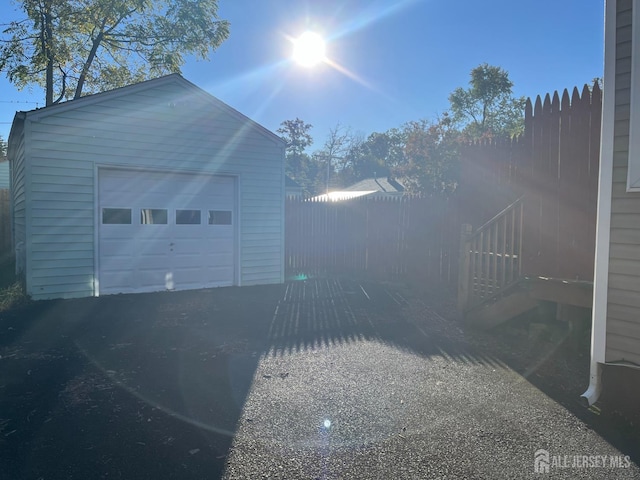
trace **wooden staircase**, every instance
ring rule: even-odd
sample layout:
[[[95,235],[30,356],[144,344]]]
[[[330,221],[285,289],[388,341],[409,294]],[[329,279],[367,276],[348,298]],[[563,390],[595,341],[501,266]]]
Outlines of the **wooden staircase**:
[[[571,320],[572,316],[579,313],[576,308],[592,308],[593,283],[588,281],[531,274],[538,271],[533,265],[540,252],[527,252],[528,243],[525,217],[532,214],[523,195],[493,218],[473,232],[470,225],[464,225],[461,239],[458,306],[468,324],[483,329],[489,329],[537,307],[543,302],[556,302],[558,319]]]

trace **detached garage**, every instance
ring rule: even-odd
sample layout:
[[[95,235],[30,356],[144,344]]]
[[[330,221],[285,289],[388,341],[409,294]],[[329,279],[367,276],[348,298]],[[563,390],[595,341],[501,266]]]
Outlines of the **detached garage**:
[[[10,173],[16,270],[24,276],[27,292],[33,299],[68,298],[109,294],[194,289],[222,286],[279,283],[284,282],[284,142],[272,133],[176,74],[32,111],[16,113],[9,140]]]

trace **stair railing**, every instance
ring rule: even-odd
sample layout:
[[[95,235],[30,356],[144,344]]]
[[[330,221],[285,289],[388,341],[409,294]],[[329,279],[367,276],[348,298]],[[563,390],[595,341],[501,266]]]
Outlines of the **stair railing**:
[[[474,307],[501,293],[519,280],[522,269],[522,242],[524,203],[524,196],[514,202],[474,232],[469,225],[464,225],[461,239],[458,305],[460,310],[464,311]]]

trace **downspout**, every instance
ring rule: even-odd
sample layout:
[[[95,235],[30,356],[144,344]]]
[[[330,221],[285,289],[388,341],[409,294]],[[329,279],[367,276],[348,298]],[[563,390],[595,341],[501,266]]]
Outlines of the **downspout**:
[[[598,399],[602,390],[602,367],[605,361],[609,263],[613,162],[615,107],[616,44],[616,22],[617,0],[605,0],[605,46],[603,103],[601,129],[601,137],[598,197],[594,277],[594,293],[592,315],[590,382],[588,388],[580,397],[586,406],[593,405]],[[633,28],[639,28],[634,23]]]

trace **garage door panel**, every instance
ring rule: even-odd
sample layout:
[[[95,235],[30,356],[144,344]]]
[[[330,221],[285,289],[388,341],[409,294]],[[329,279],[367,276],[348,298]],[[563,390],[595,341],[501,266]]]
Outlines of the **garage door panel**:
[[[102,238],[102,242],[106,248],[112,249],[113,251],[121,251],[124,249],[132,252],[132,254],[135,250],[129,241],[133,235],[132,230],[125,232],[115,232],[108,237],[104,236]]]
[[[126,255],[116,256],[115,255],[110,257],[107,261],[102,262],[100,266],[102,272],[121,272],[129,270],[134,262],[135,257],[131,256],[124,256]]]
[[[211,282],[210,286],[222,286],[220,285],[229,286],[233,283],[225,279],[232,278],[233,272],[233,267],[229,266],[216,266],[209,268]]]
[[[219,254],[210,254],[206,256],[203,260],[203,264],[210,268],[223,267],[232,267],[233,263],[228,261],[229,254],[221,253]]]
[[[154,287],[161,290],[166,289],[173,289],[174,287],[171,272],[165,268],[159,267],[149,267],[145,268],[140,268],[134,273],[137,278],[137,283],[140,288],[146,289]]]
[[[203,272],[203,269],[194,269],[174,272],[175,284],[175,289],[180,290],[198,288],[205,288],[223,286],[230,286],[234,284],[230,279],[233,273],[233,269],[225,267],[215,267],[207,269],[206,276]]]
[[[193,239],[187,238],[175,238],[173,241],[173,249],[176,254],[191,253],[203,254],[211,248],[211,245],[207,244],[202,238]]]
[[[234,236],[230,235],[226,238],[219,238],[213,241],[211,251],[215,252],[220,250],[231,251],[234,249],[234,242],[233,237]]]
[[[167,263],[167,255],[146,255],[144,256],[140,256],[134,265],[135,270],[142,271],[160,271],[165,272],[171,268]]]
[[[138,256],[159,256],[163,257],[169,254],[170,250],[170,246],[168,241],[164,240],[152,241],[147,240],[138,245]]]
[[[128,235],[121,238],[112,238],[104,239],[100,242],[102,249],[103,253],[107,255],[128,255],[133,256],[136,252],[135,245],[132,245],[130,241],[131,235]]]
[[[230,242],[217,242],[207,251],[205,255],[209,256],[214,255],[216,256],[223,255],[228,258],[233,253],[234,249],[233,242],[229,241]]]
[[[101,271],[100,278],[100,291],[103,293],[133,293],[135,290],[135,281],[124,269],[119,271]]]
[[[175,273],[176,284],[176,289],[179,290],[206,288],[213,286],[212,282],[205,281],[204,274],[200,271],[181,271]],[[230,283],[225,284],[230,286]]]
[[[141,191],[140,196],[134,199],[141,207],[146,208],[164,208],[166,201],[166,193],[146,191]]]
[[[231,225],[209,225],[209,211],[223,211],[231,213],[217,214],[218,221],[235,223],[235,181],[233,177],[112,170],[99,170],[99,211],[102,207],[131,209],[131,225],[99,225],[100,293],[197,288],[234,284],[235,272],[235,227]],[[197,212],[181,212],[178,216],[181,222],[199,220],[199,224],[176,224],[177,210],[197,210]]]
[[[180,255],[176,255],[177,261],[180,266],[180,270],[184,269],[197,268],[202,268],[203,264],[203,256],[199,254],[195,255],[185,254]]]
[[[210,230],[208,233],[207,237],[213,241],[228,242],[233,240],[234,236],[234,232],[232,227],[210,225],[212,226],[208,226]]]
[[[175,279],[180,280],[191,283],[195,282],[202,283],[206,278],[206,269],[201,265],[194,264],[188,265],[181,265],[179,270],[176,270],[172,273]]]
[[[173,233],[172,238],[185,241],[201,241],[205,237],[202,225],[176,225]]]
[[[134,263],[136,258],[136,254],[132,246],[123,244],[119,241],[118,243],[109,245],[109,248],[103,248],[104,255],[101,255],[100,268],[103,269],[110,270],[119,269],[123,267],[127,268],[126,265],[130,265]]]

